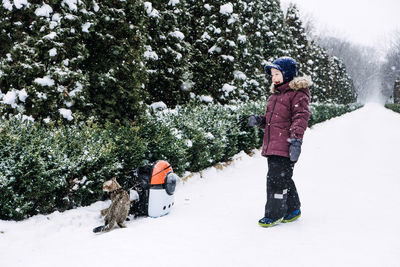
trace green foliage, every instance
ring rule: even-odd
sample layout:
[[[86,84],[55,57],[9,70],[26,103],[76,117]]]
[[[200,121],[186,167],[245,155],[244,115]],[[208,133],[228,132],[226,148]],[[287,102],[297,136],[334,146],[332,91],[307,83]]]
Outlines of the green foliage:
[[[38,120],[57,120],[61,118],[71,121],[78,116],[84,119],[93,115],[105,120],[133,120],[143,109],[140,103],[147,97],[142,88],[147,78],[143,63],[144,41],[142,36],[144,11],[142,1],[102,1],[98,4],[90,0],[77,2],[53,1],[47,4],[41,2],[17,7],[11,3],[7,9],[0,4],[1,41],[0,64],[0,98],[3,97],[3,102],[0,108],[2,114],[22,114]]]
[[[3,24],[2,33],[8,37],[0,58],[1,73],[0,78],[0,87],[1,91],[8,94],[8,100],[0,111],[11,114],[24,114],[37,119],[44,119],[48,117],[55,119],[62,117],[58,109],[65,108],[74,110],[81,109],[84,104],[85,94],[81,89],[87,85],[88,77],[82,70],[83,61],[88,55],[88,51],[82,41],[83,37],[80,30],[87,16],[82,16],[78,19],[74,15],[78,13],[60,2],[52,4],[51,13],[55,15],[50,20],[49,15],[38,12],[39,8],[44,7],[43,3],[37,4],[24,5],[20,8],[13,7],[0,13],[1,20]],[[71,18],[61,15],[70,11]],[[7,41],[11,41],[12,45],[7,45]],[[73,33],[71,29],[78,29]]]
[[[259,131],[258,129],[254,131],[247,127],[247,118],[246,113],[250,110],[249,105],[245,105],[237,107],[233,106],[211,105],[212,104],[199,106],[194,104],[182,107],[178,107],[174,110],[170,112],[160,112],[156,115],[160,123],[164,123],[175,132],[176,139],[185,147],[186,155],[181,164],[184,163],[185,170],[192,171],[199,171],[218,162],[225,161],[237,153],[241,150],[248,150],[256,147],[257,142],[250,142],[255,140]]]
[[[211,103],[229,104],[258,99],[267,93],[270,82],[263,69],[264,64],[281,56],[291,56],[299,62],[300,74],[312,75],[314,85],[311,89],[313,102],[336,103],[346,104],[355,101],[354,87],[344,65],[339,59],[328,56],[325,50],[307,39],[296,6],[290,5],[285,17],[281,9],[279,0],[257,1],[244,0],[224,1],[189,0],[183,1],[117,1],[109,0],[101,1],[84,0],[80,1],[20,2],[6,1],[0,8],[0,114],[21,114],[36,120],[45,121],[62,119],[70,122],[74,120],[84,121],[93,116],[102,123],[117,121],[136,121],[144,109],[144,105],[162,101],[170,108],[193,101]]]
[[[394,111],[400,113],[400,104],[385,104],[385,107]]]
[[[90,26],[87,38],[86,45],[89,52],[89,56],[85,62],[85,68],[89,74],[89,86],[87,87],[90,103],[85,110],[87,115],[98,116],[107,121],[124,120],[134,121],[143,109],[142,101],[146,100],[147,94],[143,89],[145,83],[147,79],[147,74],[144,65],[144,46],[145,42],[144,35],[144,9],[142,1],[115,1],[109,0],[99,2],[98,9],[93,15],[93,25]]]
[[[63,210],[93,203],[102,196],[101,184],[113,176],[119,177],[124,182],[125,177],[132,171],[133,167],[144,164],[146,144],[139,135],[139,128],[131,126],[111,125],[101,128],[92,123],[55,128],[53,127],[44,128],[40,124],[27,121],[23,122],[15,118],[10,120],[0,122],[0,143],[2,147],[0,151],[0,194],[4,196],[1,201],[0,219],[22,219],[40,213],[47,213],[57,210]]]
[[[393,103],[398,104],[400,104],[400,76],[398,76],[395,82],[393,89]]]
[[[293,45],[293,51],[294,55],[293,56],[298,63],[299,73],[304,74],[311,75],[312,71],[311,57],[309,53],[309,42],[306,35],[304,27],[303,27],[299,12],[295,4],[290,4],[287,10],[285,18],[289,30],[293,37],[294,44]]]
[[[341,115],[355,110],[363,106],[359,104],[358,103],[345,105],[341,104],[322,104],[312,103],[309,108],[310,108],[311,115],[308,123],[309,127],[316,124],[327,120],[331,118],[336,117]]]
[[[240,8],[238,3],[230,1],[202,1],[187,0],[187,9],[191,16],[189,23],[189,32],[188,41],[191,45],[191,51],[190,70],[193,85],[191,89],[192,97],[200,102],[206,100],[203,96],[212,97],[208,102],[228,103],[231,99],[240,99],[241,97],[239,85],[243,82],[235,75],[236,71],[240,71],[239,62],[239,50],[240,36],[244,36],[240,20]]]
[[[0,219],[13,219],[20,220],[39,213],[49,213],[56,210],[63,210],[90,204],[100,199],[102,195],[101,186],[103,182],[115,176],[124,185],[133,169],[162,159],[170,162],[177,174],[182,175],[185,171],[196,172],[220,162],[227,161],[240,151],[249,151],[262,145],[263,130],[248,126],[248,117],[252,114],[263,114],[265,110],[266,98],[255,102],[251,102],[234,105],[197,105],[193,103],[170,110],[153,111],[145,114],[138,125],[131,124],[109,123],[100,126],[92,121],[65,126],[48,125],[44,128],[40,123],[14,118],[0,121],[0,196]],[[310,109],[312,114],[309,122],[310,126],[314,124],[356,109],[361,105],[311,104]]]
[[[400,103],[400,34],[396,33],[393,37],[395,38],[391,42],[391,44],[385,56],[384,61],[379,71],[380,72],[381,90],[382,94],[387,97],[392,96],[394,103]]]
[[[148,113],[144,116],[140,122],[140,135],[146,144],[147,150],[145,154],[146,161],[144,162],[147,164],[155,162],[160,159],[168,161],[173,167],[175,173],[182,174],[187,166],[187,151],[183,141],[177,138],[177,134],[176,129],[172,128],[166,123]]]
[[[158,1],[146,2],[146,27],[148,35],[145,55],[149,78],[146,84],[146,89],[150,96],[148,102],[150,103],[162,101],[171,107],[187,102],[190,98],[191,77],[189,72],[190,52],[190,44],[186,41],[188,34],[186,22],[189,16],[184,5],[184,1],[170,2],[162,0]]]

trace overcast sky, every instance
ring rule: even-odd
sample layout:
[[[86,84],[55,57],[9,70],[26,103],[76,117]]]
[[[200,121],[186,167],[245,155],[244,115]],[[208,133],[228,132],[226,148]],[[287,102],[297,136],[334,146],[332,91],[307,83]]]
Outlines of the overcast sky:
[[[352,42],[375,47],[379,49],[386,49],[396,30],[400,35],[400,0],[281,0],[283,8],[287,7],[290,2],[296,3],[300,10],[300,14],[305,16],[310,15],[314,18],[315,25],[318,31],[329,32],[337,36],[345,38]]]

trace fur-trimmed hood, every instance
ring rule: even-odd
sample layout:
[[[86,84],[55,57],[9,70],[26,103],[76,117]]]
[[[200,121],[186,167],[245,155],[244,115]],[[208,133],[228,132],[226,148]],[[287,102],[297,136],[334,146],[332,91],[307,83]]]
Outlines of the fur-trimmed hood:
[[[303,88],[307,88],[311,86],[312,84],[312,80],[310,76],[303,76],[301,77],[296,77],[291,81],[289,83],[289,87],[294,90],[298,90]],[[273,93],[277,92],[276,91],[275,85],[272,83],[270,87],[270,91]]]

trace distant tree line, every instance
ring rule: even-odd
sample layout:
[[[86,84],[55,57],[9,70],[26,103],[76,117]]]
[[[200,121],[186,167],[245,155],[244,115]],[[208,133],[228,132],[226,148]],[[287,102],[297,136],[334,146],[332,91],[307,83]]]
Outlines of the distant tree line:
[[[382,79],[382,90],[390,99],[390,100],[396,104],[400,104],[400,36],[400,32],[398,32],[389,49],[386,55],[385,60],[383,64],[380,72]]]
[[[0,114],[20,114],[29,119],[49,121],[61,119],[70,120],[85,120],[91,116],[107,121],[123,120],[134,121],[145,110],[144,105],[162,101],[170,108],[190,102],[226,104],[260,99],[268,94],[270,82],[262,70],[265,63],[281,56],[290,56],[298,60],[300,73],[312,76],[314,84],[311,88],[313,102],[338,103],[344,104],[354,102],[357,96],[353,82],[342,60],[328,54],[326,50],[307,37],[297,7],[291,4],[285,14],[281,9],[279,0],[236,0],[232,1],[194,0],[145,1],[139,0],[114,1],[106,0],[48,1],[29,0],[25,1],[3,1],[0,7]]]
[[[323,34],[316,35],[312,32],[311,34],[318,44],[326,50],[330,56],[335,56],[341,58],[345,64],[349,73],[353,80],[358,99],[363,102],[367,100],[371,96],[381,95],[388,102],[400,103],[400,31],[392,35],[393,37],[388,46],[389,48],[384,55],[375,48],[355,44],[343,39]]]

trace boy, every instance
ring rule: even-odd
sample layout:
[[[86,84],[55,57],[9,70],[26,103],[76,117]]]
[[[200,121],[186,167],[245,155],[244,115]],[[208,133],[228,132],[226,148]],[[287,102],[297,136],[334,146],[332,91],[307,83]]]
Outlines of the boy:
[[[282,57],[265,66],[266,73],[271,76],[272,81],[271,88],[271,94],[268,100],[265,114],[263,116],[251,115],[249,121],[249,126],[257,126],[264,130],[262,153],[268,159],[267,190],[267,202],[265,208],[265,214],[263,218],[259,220],[259,225],[265,227],[269,227],[281,222],[290,222],[296,220],[301,215],[299,198],[295,184],[292,178],[294,166],[300,155],[303,135],[308,125],[308,121],[310,114],[308,106],[310,101],[310,92],[308,88],[312,83],[310,77],[295,77],[297,74],[297,64],[295,60],[289,57]]]

